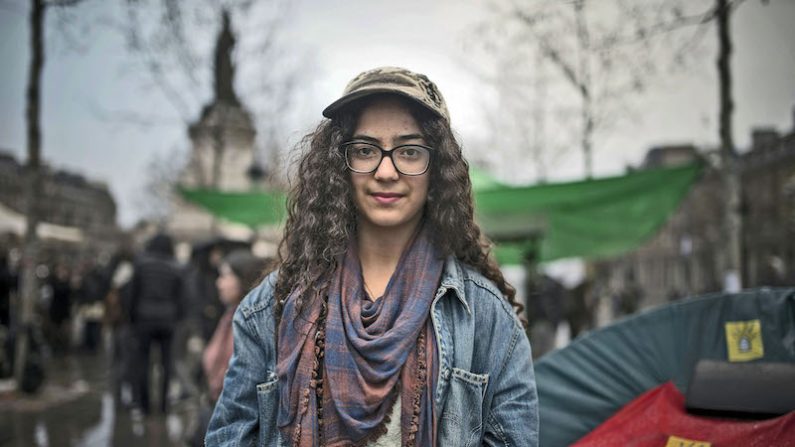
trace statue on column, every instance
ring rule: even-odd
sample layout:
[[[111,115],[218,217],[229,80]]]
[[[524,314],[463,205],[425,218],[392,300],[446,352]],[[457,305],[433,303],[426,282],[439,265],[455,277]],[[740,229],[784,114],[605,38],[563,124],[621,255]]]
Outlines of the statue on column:
[[[233,64],[231,54],[234,47],[236,39],[231,30],[229,12],[225,10],[222,13],[222,28],[216,44],[214,72],[215,78],[215,97],[217,101],[232,104],[239,105],[239,101],[234,90],[233,83],[235,68]]]

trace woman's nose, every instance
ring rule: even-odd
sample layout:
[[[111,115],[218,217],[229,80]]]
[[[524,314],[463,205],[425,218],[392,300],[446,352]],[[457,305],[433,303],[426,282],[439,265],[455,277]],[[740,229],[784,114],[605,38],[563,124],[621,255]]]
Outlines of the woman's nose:
[[[397,180],[399,177],[399,173],[396,169],[391,158],[386,156],[384,156],[375,172],[375,178],[379,180]]]

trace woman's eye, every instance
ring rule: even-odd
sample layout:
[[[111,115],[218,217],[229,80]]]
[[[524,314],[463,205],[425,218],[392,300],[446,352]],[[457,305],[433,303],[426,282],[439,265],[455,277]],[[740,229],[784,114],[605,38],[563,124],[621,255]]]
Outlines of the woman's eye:
[[[419,157],[420,153],[419,149],[413,148],[405,148],[401,149],[398,155],[401,157],[406,158],[415,158]]]
[[[355,148],[355,152],[356,156],[361,157],[370,157],[374,156],[375,152],[374,148],[369,147],[365,146],[363,147],[359,147]]]

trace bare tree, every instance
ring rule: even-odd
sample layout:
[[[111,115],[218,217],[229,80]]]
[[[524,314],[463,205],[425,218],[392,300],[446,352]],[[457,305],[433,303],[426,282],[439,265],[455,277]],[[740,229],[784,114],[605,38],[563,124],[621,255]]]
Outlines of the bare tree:
[[[601,3],[573,0],[568,2],[550,2],[538,1],[529,5],[514,5],[499,9],[494,23],[506,29],[502,33],[513,37],[509,49],[532,47],[551,65],[557,68],[560,75],[579,96],[581,140],[586,176],[592,173],[592,137],[607,121],[605,111],[627,94],[639,91],[651,80],[659,65],[667,63],[682,67],[699,52],[699,44],[714,23],[717,34],[718,134],[720,145],[720,167],[723,179],[723,225],[726,242],[718,269],[723,271],[724,290],[735,291],[741,289],[743,272],[742,243],[741,186],[737,152],[733,139],[733,112],[731,58],[732,53],[731,20],[733,14],[745,0],[706,0],[699,2],[680,0],[616,0]],[[609,15],[617,19],[612,21],[593,21],[590,8],[610,6],[612,14],[599,13],[603,17]],[[510,30],[511,24],[521,26]],[[566,9],[573,13],[566,16]]]
[[[732,15],[745,0],[710,0],[701,12],[693,14],[684,13],[686,2],[678,0],[657,3],[657,10],[668,11],[667,20],[652,20],[645,32],[649,35],[658,34],[670,34],[681,30],[695,27],[697,33],[701,34],[714,23],[717,34],[717,53],[716,62],[718,85],[718,114],[721,168],[723,180],[724,212],[724,233],[727,243],[723,249],[722,269],[724,273],[723,284],[726,291],[735,292],[742,288],[743,265],[742,252],[742,229],[740,172],[737,152],[733,138],[733,125],[734,103],[732,91],[732,80],[731,59],[733,48],[730,27]],[[635,18],[644,16],[635,10]],[[768,0],[761,0],[765,5]]]
[[[29,22],[31,55],[26,93],[27,150],[25,199],[26,215],[27,221],[26,225],[22,259],[20,320],[15,357],[15,376],[17,383],[21,383],[27,363],[28,345],[28,330],[32,320],[33,308],[38,288],[38,283],[35,272],[39,256],[40,246],[37,233],[38,225],[41,219],[41,211],[38,204],[41,203],[42,187],[41,146],[41,82],[45,60],[45,41],[44,32],[46,10],[52,7],[66,8],[78,5],[83,0],[31,0],[31,6]]]
[[[617,118],[612,105],[621,103],[621,99],[640,91],[652,80],[660,65],[672,64],[681,67],[698,54],[699,44],[713,23],[718,35],[716,61],[719,96],[718,114],[720,150],[724,187],[724,229],[727,242],[723,258],[724,286],[726,290],[738,290],[742,284],[742,220],[740,212],[741,191],[737,152],[733,140],[732,120],[734,109],[731,66],[732,44],[730,29],[731,16],[745,0],[709,0],[698,2],[679,0],[615,0],[601,3],[574,0],[567,2],[536,2],[529,5],[514,5],[498,10],[494,23],[499,25],[522,24],[513,31],[513,45],[530,46],[559,71],[560,75],[579,96],[580,106],[581,147],[587,177],[592,173],[593,134]],[[589,10],[601,7],[600,20],[593,20]]]
[[[724,290],[735,292],[742,288],[742,220],[740,212],[740,176],[736,150],[733,139],[733,123],[734,103],[731,90],[732,80],[730,63],[732,48],[730,33],[730,22],[732,5],[726,0],[716,0],[714,17],[715,17],[719,46],[717,63],[719,86],[719,129],[723,170],[725,198],[725,227],[728,243],[725,256]],[[735,6],[739,4],[742,0],[734,0]]]
[[[606,132],[631,115],[627,100],[643,91],[658,70],[656,61],[647,56],[655,42],[643,34],[627,43],[619,38],[628,33],[630,25],[622,19],[621,8],[618,4],[587,2],[583,0],[575,0],[568,2],[543,2],[495,4],[491,18],[480,26],[478,36],[483,36],[503,54],[515,54],[513,68],[517,74],[524,72],[524,78],[532,78],[539,70],[546,73],[531,80],[528,86],[516,85],[516,89],[533,90],[525,97],[547,112],[536,110],[533,120],[538,125],[555,125],[555,123],[538,117],[542,113],[551,117],[560,115],[558,129],[547,132],[540,129],[545,136],[571,132],[572,121],[578,122],[577,144],[581,149],[585,176],[590,177],[593,173],[594,135],[599,132]],[[547,106],[537,105],[551,99],[555,102]],[[550,146],[549,142],[538,142],[537,146]],[[501,74],[496,80],[503,83]]]
[[[168,151],[155,153],[148,161],[146,170],[147,174],[144,186],[139,197],[137,197],[138,206],[144,215],[164,225],[166,219],[173,211],[173,206],[175,199],[174,185],[178,182],[180,174],[186,163],[186,152],[176,147]]]
[[[731,89],[732,81],[730,60],[732,51],[732,46],[730,32],[730,20],[733,7],[737,6],[743,0],[736,0],[730,4],[728,0],[716,0],[715,13],[715,18],[719,44],[719,51],[717,62],[719,85],[719,97],[720,135],[724,182],[724,187],[726,199],[725,218],[726,231],[729,243],[725,257],[726,261],[724,280],[724,288],[728,291],[738,291],[742,286],[743,261],[742,256],[742,229],[740,176],[736,150],[733,139],[733,123],[734,103]]]
[[[489,131],[483,141],[473,145],[476,152],[470,155],[475,164],[499,173],[504,180],[515,183],[526,183],[534,179],[538,182],[545,182],[551,169],[570,153],[570,148],[573,143],[571,136],[554,130],[558,122],[571,116],[571,110],[550,104],[548,98],[559,91],[558,86],[552,85],[545,61],[540,56],[522,53],[516,54],[502,54],[493,65],[497,71],[493,76],[467,68],[485,82],[494,87],[496,95],[495,100],[490,102],[487,94],[482,98],[480,109],[484,111],[484,120]],[[515,67],[528,57],[534,58],[534,70],[526,75],[514,72]],[[528,169],[525,164],[516,161],[528,159],[532,162],[533,170]],[[478,147],[499,148],[499,150],[476,151]]]

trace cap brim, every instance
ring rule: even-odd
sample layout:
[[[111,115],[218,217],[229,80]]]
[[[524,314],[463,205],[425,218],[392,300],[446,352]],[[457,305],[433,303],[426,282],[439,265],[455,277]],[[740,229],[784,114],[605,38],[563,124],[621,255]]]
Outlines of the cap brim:
[[[444,118],[440,113],[423,102],[405,92],[391,88],[373,88],[369,89],[361,89],[343,96],[332,103],[323,110],[322,115],[327,118],[332,118],[340,111],[355,102],[368,96],[376,94],[393,94],[404,97],[421,106],[435,115],[439,117]]]

